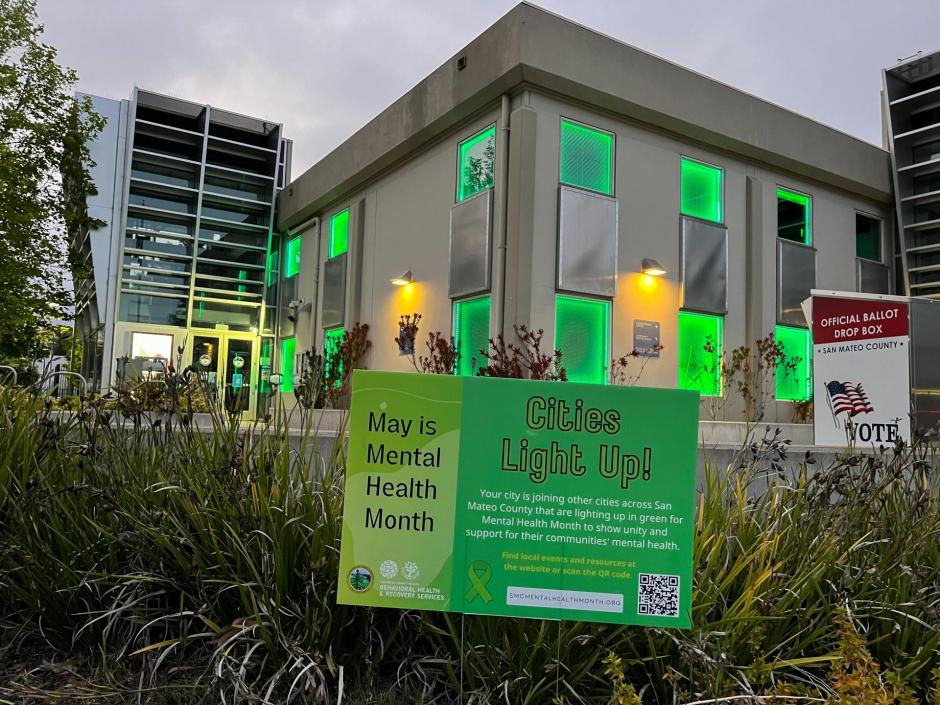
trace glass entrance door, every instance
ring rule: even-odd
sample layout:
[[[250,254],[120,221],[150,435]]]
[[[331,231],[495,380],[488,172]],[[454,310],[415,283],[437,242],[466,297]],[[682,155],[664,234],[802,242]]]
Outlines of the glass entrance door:
[[[213,334],[194,336],[191,359],[193,365],[206,382],[211,392],[221,398],[226,408],[232,411],[248,412],[249,418],[253,416],[255,410],[254,379],[256,374],[255,339],[231,334]]]
[[[211,389],[217,390],[219,381],[219,372],[221,368],[220,355],[220,340],[218,336],[201,335],[193,337],[192,363]]]
[[[253,351],[254,341],[235,338],[229,338],[226,345],[225,368],[225,382],[226,406],[231,410],[249,411],[252,400],[252,366],[254,362],[254,356]]]

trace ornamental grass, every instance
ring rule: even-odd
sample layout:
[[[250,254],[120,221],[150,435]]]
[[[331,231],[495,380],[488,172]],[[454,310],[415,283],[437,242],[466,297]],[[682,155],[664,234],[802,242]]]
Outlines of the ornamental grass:
[[[155,414],[98,400],[84,402],[78,413],[57,413],[45,401],[21,390],[0,389],[0,702],[268,703],[621,703],[940,703],[940,496],[936,461],[925,442],[862,453],[849,450],[829,464],[794,455],[773,428],[763,429],[723,467],[706,461],[697,514],[692,631],[354,608],[335,604],[345,464],[343,444],[318,431],[318,413],[303,409],[298,427],[281,407],[254,424],[211,404],[208,427],[198,428],[184,401]]]

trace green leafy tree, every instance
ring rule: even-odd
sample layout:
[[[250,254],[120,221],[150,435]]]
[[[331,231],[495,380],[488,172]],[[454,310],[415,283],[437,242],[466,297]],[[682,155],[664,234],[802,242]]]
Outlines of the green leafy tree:
[[[92,164],[87,146],[105,124],[87,97],[78,101],[72,94],[78,77],[74,71],[57,64],[55,48],[41,42],[42,26],[38,23],[35,0],[0,0],[0,240],[0,361],[23,363],[38,353],[43,331],[65,316],[72,299],[64,277],[69,267],[78,264],[70,255],[68,232],[75,238],[102,223],[87,216],[86,197],[95,191],[87,168]]]

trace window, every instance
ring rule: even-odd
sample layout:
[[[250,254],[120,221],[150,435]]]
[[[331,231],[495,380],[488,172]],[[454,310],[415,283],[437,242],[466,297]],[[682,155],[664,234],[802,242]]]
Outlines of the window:
[[[472,375],[476,369],[486,364],[486,360],[481,358],[481,350],[489,350],[490,314],[490,296],[486,296],[454,302],[454,334],[456,350],[459,356],[457,361],[456,374],[467,376]]]
[[[281,369],[282,379],[280,389],[281,393],[292,393],[294,390],[294,371],[296,344],[296,338],[284,338],[281,343]]]
[[[609,354],[610,324],[610,302],[564,296],[556,296],[555,348],[562,352],[561,364],[567,371],[569,381],[602,384],[606,383]]]
[[[559,178],[561,183],[599,192],[608,195],[613,195],[613,172],[614,138],[613,134],[592,128],[566,119],[562,119],[561,126],[560,155],[560,174]]]
[[[161,334],[138,332],[131,332],[131,358],[161,359],[167,361],[172,359],[173,336],[169,334]]]
[[[808,245],[812,245],[811,226],[811,206],[812,202],[809,196],[785,189],[777,188],[777,212],[778,218],[777,233],[780,238]]]
[[[301,241],[301,237],[297,236],[288,241],[286,249],[286,257],[284,274],[285,278],[290,278],[298,274],[300,267]]]
[[[802,401],[808,400],[812,395],[811,358],[812,354],[811,335],[808,329],[780,326],[776,326],[775,339],[783,351],[783,359],[778,361],[776,372],[776,396],[777,400]]]
[[[723,318],[719,316],[680,311],[678,319],[679,368],[678,383],[679,388],[699,391],[702,396],[722,396],[721,357],[723,341]]]
[[[120,302],[120,320],[138,323],[150,323],[179,326],[186,326],[188,306],[188,296],[137,294],[131,289],[126,288],[121,291]]]
[[[191,322],[191,326],[201,328],[218,328],[220,323],[229,330],[257,333],[258,329],[261,308],[260,301],[255,303],[241,302],[236,299],[231,301],[215,297],[225,294],[207,290],[201,291],[197,290],[194,295]]]
[[[346,209],[330,217],[330,232],[328,253],[328,257],[332,258],[345,253],[348,249],[349,209]]]
[[[882,254],[881,221],[877,219],[856,213],[856,257],[882,262]]]
[[[326,330],[324,334],[324,369],[326,374],[330,374],[330,361],[333,356],[337,354],[339,347],[343,340],[345,332],[343,327]],[[340,359],[340,367],[338,371],[339,378],[343,376],[342,362]]]
[[[683,157],[681,161],[680,208],[682,215],[689,216],[718,223],[723,223],[723,172],[721,168],[712,166]]]
[[[460,143],[458,147],[458,177],[456,199],[459,202],[471,197],[493,186],[494,180],[495,142],[496,131],[495,125],[491,125],[475,135]]]

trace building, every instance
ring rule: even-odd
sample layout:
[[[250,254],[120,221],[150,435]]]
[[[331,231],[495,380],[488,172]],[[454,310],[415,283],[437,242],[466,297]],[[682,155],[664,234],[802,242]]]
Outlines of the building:
[[[83,373],[93,389],[106,389],[126,365],[151,375],[160,375],[165,360],[176,360],[181,349],[184,363],[198,362],[211,380],[229,389],[250,388],[253,394],[243,396],[244,403],[254,408],[256,391],[265,389],[261,376],[270,370],[278,304],[278,261],[269,254],[279,249],[273,231],[276,192],[290,179],[291,142],[283,137],[280,124],[135,88],[130,101],[91,96],[96,110],[108,120],[105,129],[90,148],[97,194],[88,199],[89,215],[105,222],[103,228],[69,234],[83,264],[81,276],[76,276],[76,331],[84,343]]]
[[[923,330],[926,334],[912,338],[912,392],[913,410],[919,426],[926,428],[934,427],[940,414],[940,341],[936,333],[940,327],[940,262],[940,51],[926,55],[916,55],[884,71],[882,101],[886,142],[891,151],[895,209],[899,234],[896,262],[900,291],[912,298],[911,323],[915,330]]]
[[[794,404],[811,395],[811,342],[800,304],[813,288],[890,293],[905,285],[895,275],[895,225],[890,152],[523,2],[284,189],[278,200],[279,227],[300,264],[290,286],[299,305],[295,323],[278,331],[276,347],[287,390],[300,350],[318,347],[356,322],[369,323],[373,346],[364,364],[373,369],[411,370],[394,343],[402,313],[421,312],[423,331],[453,332],[461,357],[460,372],[467,374],[490,336],[512,335],[514,323],[545,329],[547,346],[562,349],[570,380],[606,382],[611,359],[658,340],[664,348],[645,365],[642,384],[699,389],[706,396],[721,393],[716,350],[731,350],[773,333],[798,365],[776,376],[768,419],[790,420]],[[400,287],[389,281],[409,272],[414,284]]]

